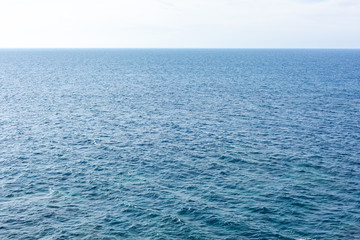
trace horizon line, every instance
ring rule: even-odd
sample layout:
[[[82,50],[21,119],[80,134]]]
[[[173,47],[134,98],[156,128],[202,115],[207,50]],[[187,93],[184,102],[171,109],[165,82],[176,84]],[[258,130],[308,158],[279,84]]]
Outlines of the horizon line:
[[[190,49],[199,50],[228,50],[360,50],[360,47],[356,48],[339,47],[333,48],[309,47],[287,47],[285,48],[279,47],[233,47],[235,48],[229,47],[0,47],[0,50],[34,50],[38,49],[49,50],[64,50],[69,49],[67,50],[78,49],[90,50],[92,49],[96,50],[96,49],[100,50],[104,49],[115,50],[115,49],[122,50],[138,50],[144,49],[152,50],[150,49],[157,50],[173,50],[192,50]]]

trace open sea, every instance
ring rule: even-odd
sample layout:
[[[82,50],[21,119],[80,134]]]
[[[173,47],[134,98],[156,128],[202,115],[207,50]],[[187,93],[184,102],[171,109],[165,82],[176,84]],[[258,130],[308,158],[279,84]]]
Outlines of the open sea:
[[[360,50],[318,50],[172,49],[17,49],[8,50],[2,49],[0,53],[0,239],[50,240],[81,239],[220,239],[224,240],[255,239],[313,240],[318,239],[360,239]]]

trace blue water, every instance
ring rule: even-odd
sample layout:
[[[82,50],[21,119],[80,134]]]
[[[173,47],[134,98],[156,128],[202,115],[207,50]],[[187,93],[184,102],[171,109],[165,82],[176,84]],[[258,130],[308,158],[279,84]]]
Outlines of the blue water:
[[[0,239],[310,239],[360,239],[360,50],[99,50],[0,50]]]

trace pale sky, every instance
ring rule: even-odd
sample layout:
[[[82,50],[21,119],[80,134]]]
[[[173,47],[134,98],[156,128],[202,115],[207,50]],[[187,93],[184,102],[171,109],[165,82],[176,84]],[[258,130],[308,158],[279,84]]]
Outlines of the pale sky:
[[[0,48],[156,48],[360,48],[360,0],[0,0]]]

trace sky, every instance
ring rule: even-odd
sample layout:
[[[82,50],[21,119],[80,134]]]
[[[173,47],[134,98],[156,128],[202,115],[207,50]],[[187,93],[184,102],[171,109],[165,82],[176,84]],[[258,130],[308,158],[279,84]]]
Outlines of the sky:
[[[0,0],[0,48],[360,48],[360,0]]]

